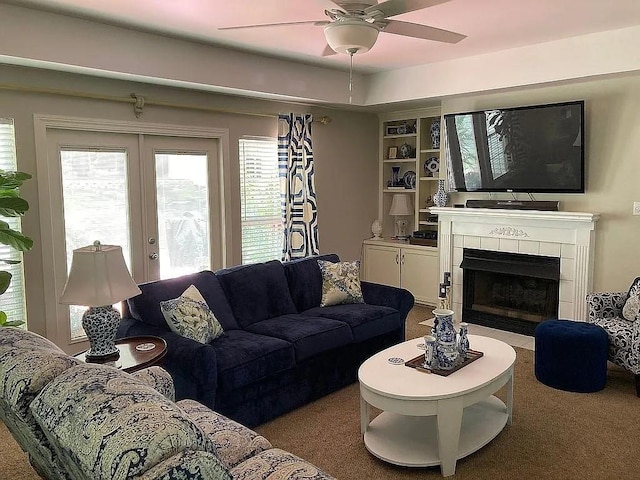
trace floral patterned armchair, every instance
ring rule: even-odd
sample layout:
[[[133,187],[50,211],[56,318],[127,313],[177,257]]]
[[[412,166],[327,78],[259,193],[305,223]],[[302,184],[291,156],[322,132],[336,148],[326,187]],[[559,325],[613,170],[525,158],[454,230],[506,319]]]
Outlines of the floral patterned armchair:
[[[599,292],[587,294],[588,322],[596,324],[603,328],[607,333],[609,338],[609,349],[608,360],[632,372],[635,376],[636,395],[640,398],[640,316],[637,309],[637,303],[627,301],[633,296],[637,297],[640,290],[640,277],[633,282],[632,286],[628,292]]]

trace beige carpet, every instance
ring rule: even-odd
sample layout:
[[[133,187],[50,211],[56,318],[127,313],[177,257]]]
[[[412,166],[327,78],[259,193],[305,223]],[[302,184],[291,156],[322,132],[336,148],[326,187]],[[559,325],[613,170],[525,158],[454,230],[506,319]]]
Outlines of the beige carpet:
[[[582,394],[559,391],[536,382],[533,372],[533,352],[517,348],[514,390],[514,422],[485,447],[458,462],[455,478],[464,480],[537,479],[628,479],[640,477],[640,398],[636,397],[632,375],[613,366],[609,368],[607,387],[601,392]],[[256,428],[276,446],[300,455],[341,480],[413,479],[442,478],[438,467],[411,469],[386,464],[369,454],[363,444],[359,430],[359,407],[358,388],[355,384]],[[4,427],[0,425],[0,452],[1,478],[21,480],[38,478]],[[426,318],[431,309],[415,307],[407,322],[407,336],[413,338],[423,335],[427,327],[417,324]],[[497,395],[504,399],[504,391]]]

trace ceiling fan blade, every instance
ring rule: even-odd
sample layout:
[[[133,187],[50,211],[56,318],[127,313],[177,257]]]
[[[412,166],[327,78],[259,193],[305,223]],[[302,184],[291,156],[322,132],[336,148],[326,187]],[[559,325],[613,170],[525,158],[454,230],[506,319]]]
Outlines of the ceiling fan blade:
[[[224,27],[218,27],[218,31],[219,30],[246,29],[251,28],[270,27],[277,26],[306,25],[322,26],[326,25],[331,22],[323,20],[317,21],[310,21],[288,22],[281,23],[261,24],[247,25]]]
[[[382,18],[386,18],[401,14],[418,10],[444,3],[445,3],[451,0],[388,0],[381,3],[369,7],[364,10],[365,14],[369,14],[379,18],[376,14],[378,12],[382,13]]]
[[[393,20],[387,20],[388,24],[383,28],[383,32],[412,37],[416,38],[448,43],[457,43],[466,38],[466,36],[458,33],[429,26]]]
[[[336,52],[327,44],[324,49],[322,53],[322,55],[323,57],[335,55],[338,53]]]

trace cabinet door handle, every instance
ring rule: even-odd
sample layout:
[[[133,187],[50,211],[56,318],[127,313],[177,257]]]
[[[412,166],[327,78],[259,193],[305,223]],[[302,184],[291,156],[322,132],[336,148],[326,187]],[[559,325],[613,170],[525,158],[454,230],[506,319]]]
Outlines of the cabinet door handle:
[[[405,257],[405,256],[403,253],[401,259],[401,264],[404,265]]]
[[[399,264],[399,254],[396,254],[395,258],[396,264]]]

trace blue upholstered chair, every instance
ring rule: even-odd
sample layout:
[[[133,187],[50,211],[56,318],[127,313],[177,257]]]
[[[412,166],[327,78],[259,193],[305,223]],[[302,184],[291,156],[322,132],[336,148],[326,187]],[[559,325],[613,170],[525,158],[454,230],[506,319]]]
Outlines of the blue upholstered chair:
[[[603,292],[591,293],[587,295],[588,321],[600,326],[608,333],[609,345],[608,360],[632,372],[635,376],[636,395],[640,398],[640,316],[637,309],[626,301],[635,294],[636,298],[640,289],[640,276],[634,280],[629,292]]]

